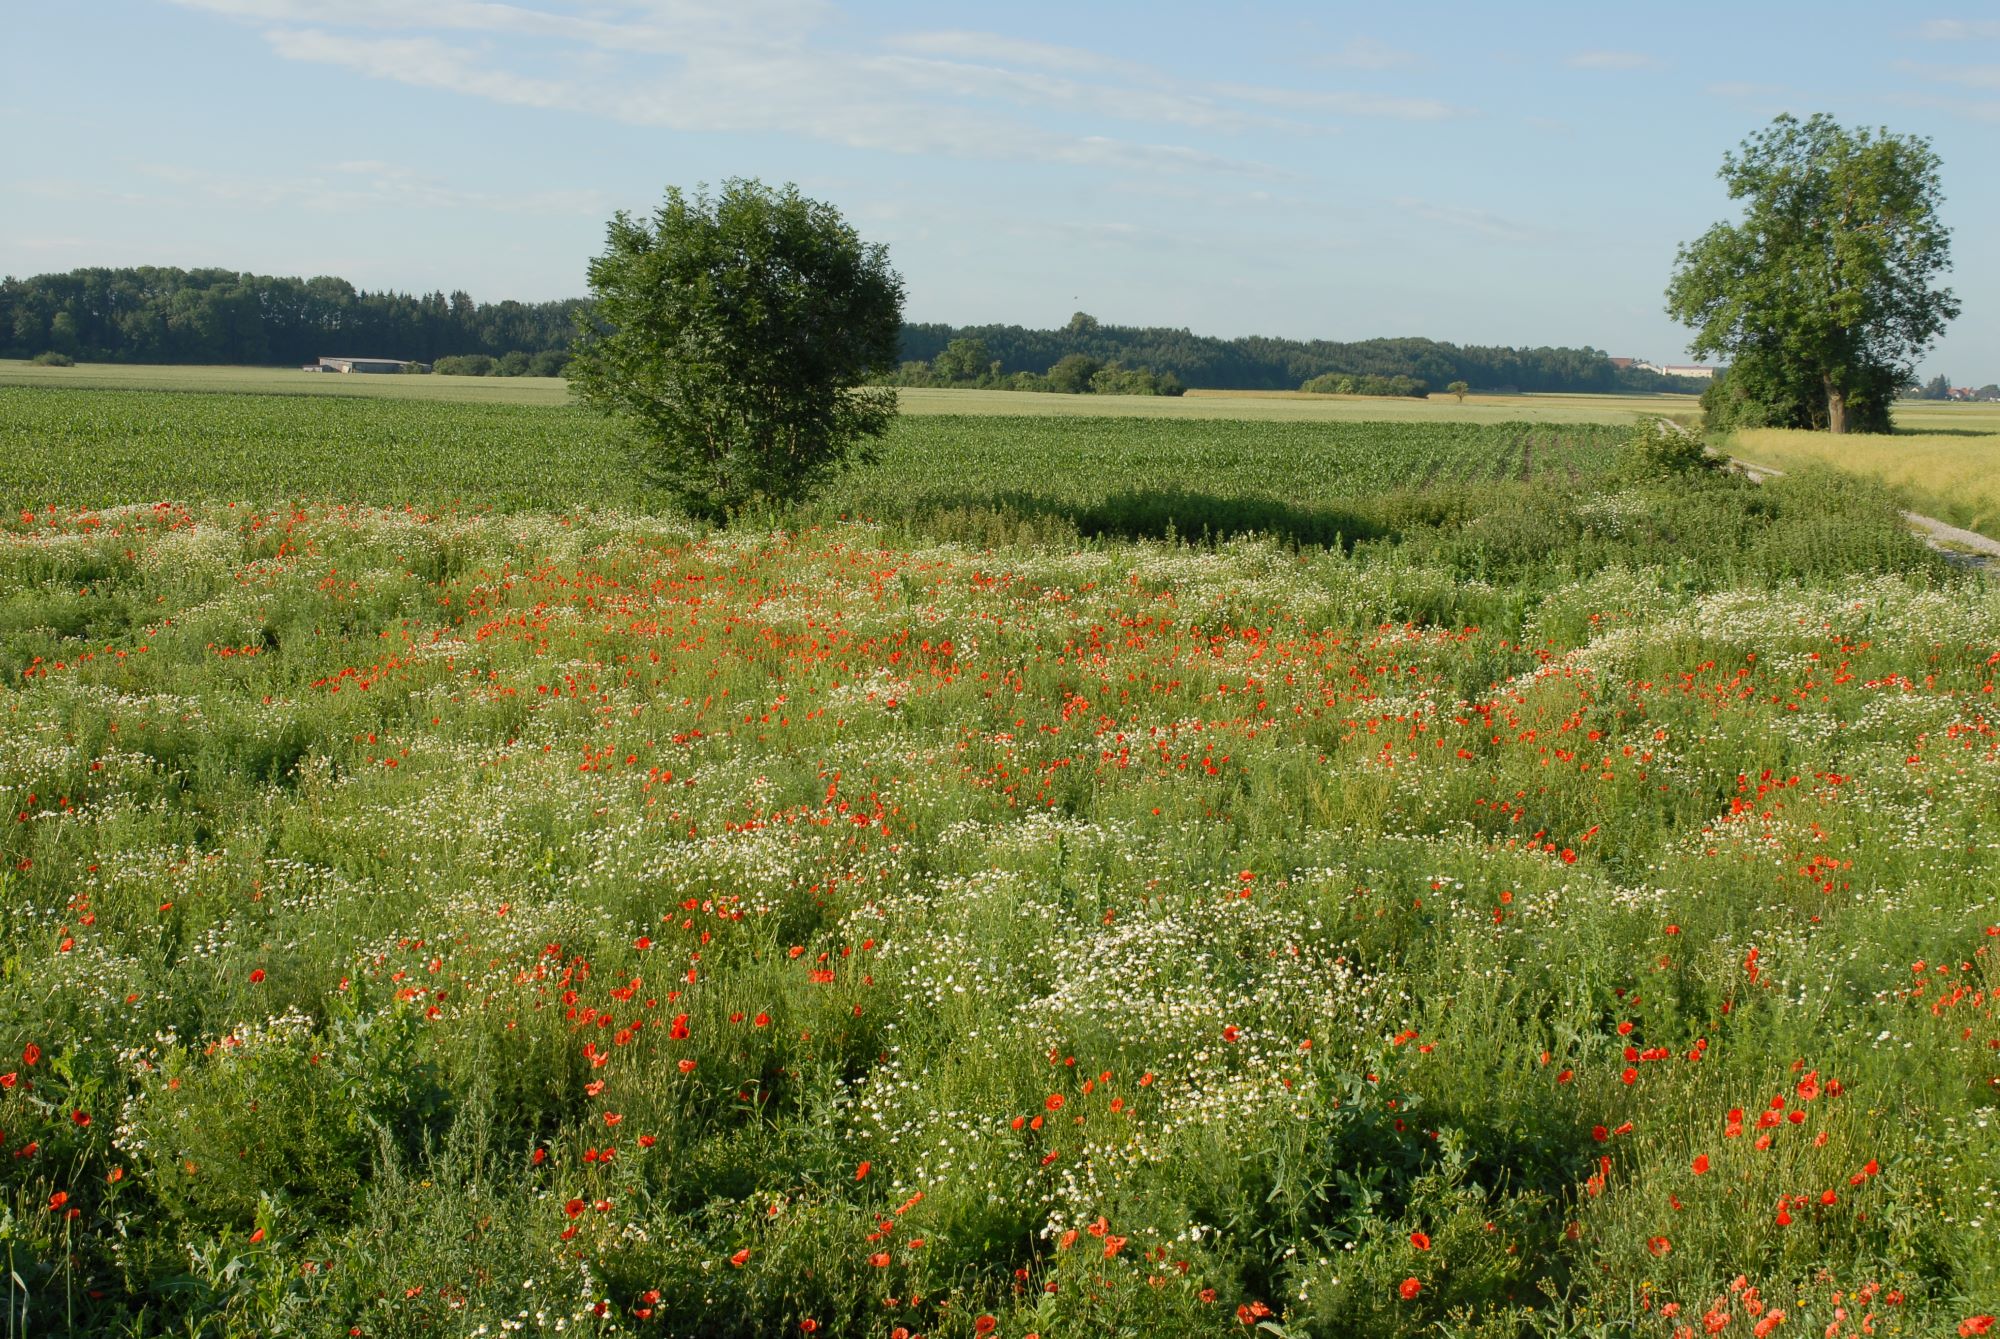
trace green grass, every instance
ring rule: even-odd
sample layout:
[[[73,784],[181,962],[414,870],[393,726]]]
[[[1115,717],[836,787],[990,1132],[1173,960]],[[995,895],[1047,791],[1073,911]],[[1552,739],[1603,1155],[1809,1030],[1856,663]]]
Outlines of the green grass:
[[[1999,596],[1944,569],[1869,485],[1811,470],[1773,484],[1639,474],[1612,428],[930,416],[902,423],[882,462],[821,507],[714,531],[671,517],[628,488],[596,420],[551,406],[0,388],[0,695],[0,1335],[878,1335],[1045,1335],[1667,1336],[1726,1311],[1731,1335],[1784,1311],[1783,1334],[1948,1335],[1998,1297],[2000,900]]]
[[[1918,511],[2000,538],[2000,424],[1992,432],[1943,432],[1844,436],[1779,429],[1742,430],[1732,434],[1727,450],[1742,460],[1787,470],[1814,465],[1835,467],[1900,488]]]

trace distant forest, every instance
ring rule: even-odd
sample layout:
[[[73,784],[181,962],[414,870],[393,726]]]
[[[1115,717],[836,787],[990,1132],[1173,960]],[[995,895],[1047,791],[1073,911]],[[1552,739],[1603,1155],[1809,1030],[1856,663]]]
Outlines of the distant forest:
[[[1699,392],[1707,383],[1614,366],[1608,354],[1591,348],[1460,346],[1424,338],[1384,338],[1353,342],[1305,341],[1256,336],[1225,340],[1180,329],[1103,325],[1085,313],[1077,313],[1065,327],[1043,331],[1013,326],[905,325],[902,356],[907,362],[932,362],[955,340],[977,340],[999,365],[998,374],[1043,373],[1069,355],[1172,375],[1189,388],[1296,391],[1306,382],[1326,375],[1410,379],[1436,391],[1460,379],[1476,390],[1512,389],[1525,392]]]
[[[463,292],[412,294],[362,291],[344,279],[269,277],[221,269],[92,268],[0,282],[0,356],[26,358],[49,351],[88,361],[262,365],[304,364],[326,355],[395,357],[428,362],[459,355],[533,354],[566,349],[584,300],[479,303]],[[1700,390],[1699,384],[1614,366],[1605,353],[1589,348],[1459,346],[1421,338],[1386,338],[1347,343],[1252,337],[1224,340],[1180,329],[1109,326],[1079,312],[1063,327],[905,325],[902,359],[930,364],[955,340],[978,340],[1002,376],[1045,372],[1068,356],[1152,371],[1194,388],[1290,390],[1325,374],[1414,379],[1436,389],[1462,379],[1476,389],[1563,392]]]
[[[219,269],[138,268],[94,269],[0,281],[0,356],[27,357],[50,351],[86,361],[252,365],[306,364],[322,356],[396,357],[429,363],[453,355],[530,354],[567,348],[582,301],[476,303],[468,294],[367,292],[342,279],[269,277]]]

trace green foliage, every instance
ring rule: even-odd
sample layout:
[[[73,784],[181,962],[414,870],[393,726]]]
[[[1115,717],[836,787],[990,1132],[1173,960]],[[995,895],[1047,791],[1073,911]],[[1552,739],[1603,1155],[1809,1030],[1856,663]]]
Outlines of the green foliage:
[[[1712,433],[1742,428],[1778,427],[1825,431],[1830,427],[1828,402],[1822,382],[1801,362],[1749,350],[1733,365],[1717,373],[1702,394],[1704,428]],[[1877,369],[1847,377],[1843,400],[1848,432],[1889,433],[1890,413],[1898,384],[1894,372]]]
[[[176,1048],[157,1058],[131,1112],[127,1147],[168,1211],[203,1228],[253,1230],[261,1207],[273,1199],[331,1229],[346,1223],[380,1147],[420,1149],[445,1100],[421,1055],[418,1025],[404,1010],[387,1009],[363,1015],[350,1008],[338,1013],[324,1034],[302,1015],[277,1018],[253,1028],[233,1030],[204,1056]]]
[[[820,491],[851,460],[866,461],[897,412],[894,392],[861,384],[895,366],[903,287],[880,244],[866,244],[831,206],[753,181],[731,180],[716,197],[671,189],[649,223],[619,212],[607,229],[607,249],[588,268],[596,308],[581,328],[568,376],[580,400],[626,425],[645,477],[695,516],[717,520],[755,499],[788,505]]]
[[[44,367],[68,367],[74,365],[75,359],[66,354],[52,350],[48,350],[38,354],[31,360],[33,365]]]
[[[937,384],[976,383],[989,374],[991,359],[984,342],[976,339],[954,339],[930,364],[931,372]]]
[[[529,304],[513,301],[478,303],[464,292],[413,294],[361,291],[343,279],[264,276],[227,270],[144,267],[81,269],[67,273],[0,279],[0,356],[25,357],[44,347],[93,361],[297,366],[327,355],[394,356],[426,361],[453,354],[500,354],[510,349],[549,350],[566,346],[580,302],[571,300]]]
[[[1308,393],[1375,396],[1426,397],[1429,392],[1428,383],[1404,376],[1351,375],[1329,373],[1307,380],[1299,388]]]
[[[1463,380],[1454,380],[1447,385],[1446,392],[1453,395],[1457,401],[1462,404],[1465,397],[1470,391],[1470,384]]]
[[[1784,113],[1725,158],[1720,174],[1731,198],[1746,201],[1741,223],[1720,223],[1679,251],[1667,295],[1668,313],[1696,329],[1690,352],[1728,358],[1735,386],[1716,394],[1734,423],[1823,427],[1831,431],[1888,431],[1887,399],[1912,377],[1915,362],[1960,309],[1950,290],[1932,286],[1949,267],[1949,234],[1937,217],[1942,201],[1938,159],[1926,139],[1844,128],[1824,114],[1803,121]]]
[[[1223,339],[1180,329],[1108,325],[1086,317],[1049,330],[1003,325],[956,326],[939,323],[908,324],[902,331],[902,359],[929,364],[955,340],[978,340],[1000,365],[1000,376],[1038,375],[1069,354],[1152,369],[1160,376],[1171,375],[1184,385],[1219,389],[1292,390],[1306,380],[1329,373],[1354,376],[1405,377],[1435,386],[1462,379],[1470,385],[1535,392],[1655,393],[1699,391],[1700,383],[1614,365],[1605,352],[1591,348],[1472,346],[1421,338],[1382,339],[1348,342],[1285,339],[1262,336]]]
[[[484,354],[450,356],[437,360],[432,369],[435,374],[463,376],[486,376],[495,374],[497,365],[496,359]]]
[[[974,387],[1003,390],[1108,395],[1177,396],[1184,393],[1184,386],[1172,372],[1157,374],[1149,367],[1128,367],[1116,360],[1106,363],[1082,354],[1067,355],[1044,374],[1023,372],[1004,377],[1000,360],[990,358],[983,341],[976,339],[955,340],[929,363],[909,361],[883,380],[892,385],[919,387]]]
[[[1045,387],[1050,392],[1079,394],[1092,391],[1094,379],[1104,365],[1101,361],[1084,354],[1069,354],[1057,361],[1047,372]]]
[[[1720,468],[1723,459],[1709,454],[1703,436],[1667,421],[1648,419],[1634,426],[1628,446],[1633,472],[1641,477],[1661,475],[1689,475]]]

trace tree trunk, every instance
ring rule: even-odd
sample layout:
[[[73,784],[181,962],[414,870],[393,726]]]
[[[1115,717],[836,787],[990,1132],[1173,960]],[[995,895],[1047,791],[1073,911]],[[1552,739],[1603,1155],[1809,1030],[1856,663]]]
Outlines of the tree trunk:
[[[1833,434],[1845,434],[1847,430],[1847,408],[1844,390],[1837,386],[1831,376],[1823,376],[1823,383],[1827,397],[1828,415],[1828,431]]]

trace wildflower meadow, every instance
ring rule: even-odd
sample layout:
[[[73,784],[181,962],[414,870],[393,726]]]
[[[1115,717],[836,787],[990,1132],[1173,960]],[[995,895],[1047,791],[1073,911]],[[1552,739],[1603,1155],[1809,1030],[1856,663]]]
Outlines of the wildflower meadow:
[[[0,1335],[1572,1336],[1978,1335],[2000,1306],[2000,594],[1912,539],[1876,486],[1809,471],[1772,483],[1647,473],[1612,427],[1175,425],[1159,485],[1137,478],[1157,424],[988,418],[912,424],[822,509],[707,529],[535,464],[575,418],[524,407],[454,437],[437,407],[211,404],[299,435],[300,416],[346,412],[352,478],[317,448],[199,452],[145,435],[204,409],[192,395],[129,418],[115,392],[9,391],[0,413],[10,507],[0,530]],[[128,464],[93,467],[93,430]]]

